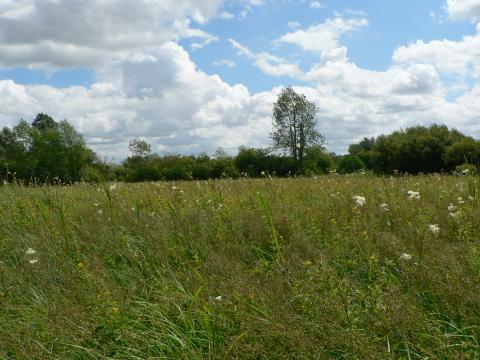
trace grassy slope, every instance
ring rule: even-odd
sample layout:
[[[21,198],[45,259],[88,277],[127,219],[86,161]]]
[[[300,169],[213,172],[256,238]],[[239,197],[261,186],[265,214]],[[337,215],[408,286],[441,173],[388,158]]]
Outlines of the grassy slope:
[[[120,184],[114,189],[92,186],[27,188],[7,186],[0,189],[0,359],[181,358],[299,359],[304,358],[474,358],[480,354],[480,221],[475,178],[433,177],[413,177],[386,179],[365,176],[331,177],[315,179],[277,179],[178,183]],[[448,204],[453,203],[461,212],[455,220],[449,216]],[[366,206],[356,208],[353,195],[366,196]],[[407,190],[420,191],[420,200],[407,200]],[[436,235],[427,229],[429,224],[439,224],[441,231]],[[412,260],[400,260],[401,253],[412,254]],[[379,210],[381,202],[390,205],[387,212]],[[37,254],[25,254],[31,246]]]

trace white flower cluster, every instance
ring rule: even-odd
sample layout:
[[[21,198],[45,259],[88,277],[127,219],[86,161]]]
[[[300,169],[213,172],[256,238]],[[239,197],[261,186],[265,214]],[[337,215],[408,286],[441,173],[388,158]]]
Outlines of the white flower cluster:
[[[38,262],[39,260],[35,258],[33,258],[36,254],[37,252],[33,249],[29,247],[25,252],[30,258],[29,261],[30,264],[34,264]]]
[[[429,225],[428,226],[429,230],[435,235],[439,234],[440,230],[440,226],[439,228],[438,224],[431,224]]]
[[[420,192],[415,191],[411,191],[411,190],[407,192],[408,196],[408,199],[411,200],[419,200],[421,197],[419,193]]]
[[[366,204],[366,200],[365,197],[357,195],[355,196],[352,197],[352,198],[355,202],[357,207],[361,207],[365,205]]]

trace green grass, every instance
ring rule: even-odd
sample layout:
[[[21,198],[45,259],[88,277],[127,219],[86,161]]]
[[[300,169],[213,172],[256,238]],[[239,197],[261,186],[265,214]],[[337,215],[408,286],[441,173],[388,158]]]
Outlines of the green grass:
[[[480,359],[480,220],[477,178],[436,176],[387,178],[356,176],[327,176],[316,179],[277,179],[167,183],[119,184],[115,186],[78,185],[70,187],[0,187],[0,359],[408,359]],[[366,205],[357,207],[352,196],[365,196]],[[408,190],[419,191],[421,199],[408,200]],[[435,234],[428,227],[437,223],[441,230]],[[381,203],[388,203],[388,211],[380,210]],[[412,259],[400,258],[406,252]],[[25,253],[31,247],[36,254]]]

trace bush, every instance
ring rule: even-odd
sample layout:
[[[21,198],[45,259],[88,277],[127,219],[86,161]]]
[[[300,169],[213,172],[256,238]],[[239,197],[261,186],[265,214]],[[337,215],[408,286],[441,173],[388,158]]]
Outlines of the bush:
[[[354,155],[346,155],[339,160],[337,167],[337,171],[341,173],[352,173],[361,170],[365,168],[365,166],[361,159],[358,156]]]

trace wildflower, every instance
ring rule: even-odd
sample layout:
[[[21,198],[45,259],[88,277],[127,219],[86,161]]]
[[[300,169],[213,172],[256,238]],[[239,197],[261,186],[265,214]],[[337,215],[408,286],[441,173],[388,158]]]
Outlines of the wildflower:
[[[261,171],[261,175],[262,177],[266,175],[265,171]]]
[[[172,190],[176,190],[179,189],[175,186],[172,186],[171,188]]]
[[[408,261],[412,259],[412,255],[411,255],[407,253],[402,253],[399,258],[400,260],[404,261]]]
[[[94,203],[94,206],[97,207],[100,205],[98,203]]]
[[[407,192],[408,196],[408,199],[411,200],[417,200],[421,198],[420,193],[416,191],[411,191],[411,190]]]
[[[463,170],[460,172],[465,175],[469,174],[470,170],[468,168]]]
[[[218,297],[217,295],[214,299],[214,300],[219,302],[222,301],[222,297],[220,294]]]
[[[40,260],[36,259],[30,259],[29,262],[31,264],[35,264]]]
[[[470,196],[468,197],[470,201],[473,201],[474,199],[474,197]]]
[[[103,210],[101,209],[100,208],[97,212],[99,213],[97,214],[103,214]]]
[[[459,204],[463,204],[465,202],[462,197],[458,197],[457,200]]]
[[[365,205],[366,201],[365,197],[357,195],[352,197],[358,207],[361,207]]]
[[[36,253],[37,252],[33,249],[29,247],[26,251],[25,253],[28,255],[35,255]]]
[[[462,213],[460,211],[456,211],[458,212],[450,213],[449,214],[450,217],[455,219],[456,218]]]
[[[389,207],[388,204],[384,203],[383,202],[380,206],[380,210],[383,211],[389,211]]]
[[[304,265],[307,267],[311,265],[313,263],[309,260],[305,260],[307,261],[304,261]]]
[[[112,313],[116,314],[117,313],[120,311],[118,307],[112,307],[111,309]]]
[[[456,206],[451,203],[450,203],[448,207],[448,210],[451,212],[456,210],[457,208],[457,206]]]
[[[84,268],[84,266],[85,266],[83,262],[79,262],[77,265],[77,266],[80,270]]]
[[[429,225],[428,226],[429,230],[435,235],[436,235],[440,232],[440,228],[439,228],[438,224],[431,224]]]

